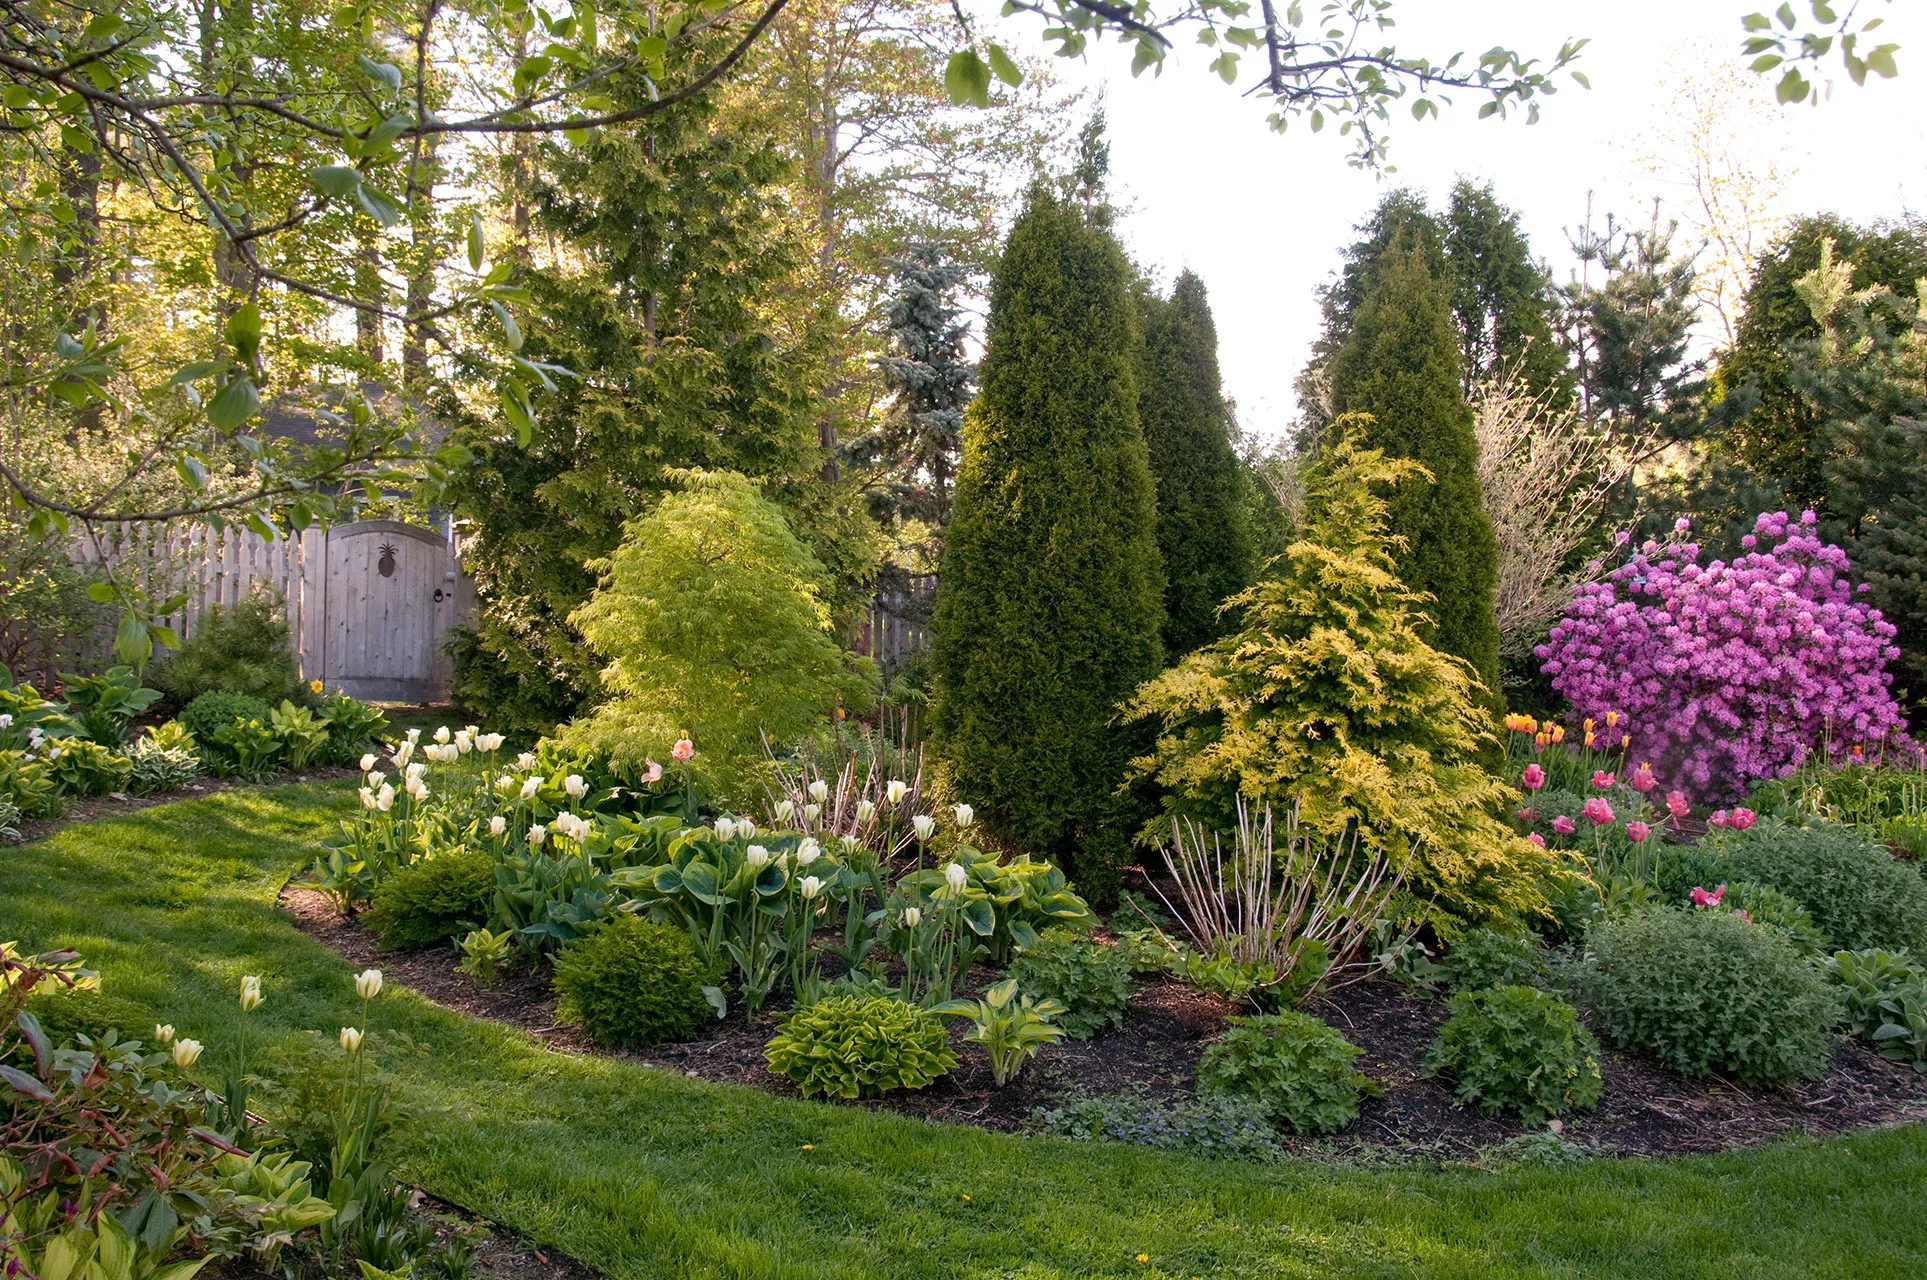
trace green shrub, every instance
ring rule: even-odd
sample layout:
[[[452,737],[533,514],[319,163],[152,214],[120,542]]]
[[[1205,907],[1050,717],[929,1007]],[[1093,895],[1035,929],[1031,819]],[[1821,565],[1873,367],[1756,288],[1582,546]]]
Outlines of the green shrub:
[[[1688,906],[1693,888],[1715,889],[1719,884],[1733,881],[1736,877],[1729,860],[1712,840],[1691,845],[1661,845],[1656,872],[1657,885],[1666,903],[1677,906]]]
[[[22,837],[18,827],[19,822],[23,820],[23,813],[20,807],[10,799],[0,798],[0,840],[18,842]]]
[[[181,712],[177,720],[195,740],[206,766],[215,771],[231,768],[234,763],[233,753],[218,742],[216,734],[238,721],[256,720],[266,725],[272,712],[269,704],[259,698],[244,693],[216,690],[197,695]]]
[[[1027,995],[1058,1002],[1068,1010],[1054,1021],[1073,1039],[1088,1039],[1100,1029],[1123,1025],[1133,984],[1131,957],[1114,947],[1078,940],[1054,929],[1021,951],[1008,968],[1008,974]]]
[[[162,747],[154,738],[144,737],[135,744],[129,755],[131,766],[127,789],[138,796],[181,789],[200,774],[200,758],[190,750]]]
[[[1205,1051],[1197,1070],[1201,1092],[1235,1094],[1256,1099],[1275,1120],[1295,1133],[1336,1132],[1356,1119],[1361,1095],[1378,1093],[1378,1087],[1352,1065],[1362,1051],[1329,1025],[1305,1013],[1288,1012],[1233,1019],[1225,1034]]]
[[[1771,886],[1743,880],[1726,881],[1726,890],[1720,905],[1729,910],[1742,912],[1751,923],[1773,927],[1784,933],[1800,954],[1809,957],[1825,953],[1830,945],[1827,935],[1815,925],[1811,916],[1796,899]]]
[[[160,690],[144,687],[133,668],[120,664],[97,676],[81,676],[69,673],[62,676],[63,694],[68,704],[68,712],[87,739],[109,748],[118,748],[124,742],[127,730],[133,719],[162,697]]]
[[[804,1095],[851,1099],[874,1097],[896,1089],[921,1089],[950,1071],[957,1062],[939,1017],[927,1011],[887,998],[832,997],[790,1013],[765,1050],[770,1070],[787,1077]]]
[[[279,597],[263,586],[257,586],[233,606],[212,605],[177,652],[151,667],[151,677],[175,707],[185,706],[209,691],[246,694],[272,704],[286,698],[308,702],[311,694],[300,678],[288,622]]]
[[[1923,976],[1923,972],[1906,952],[1891,953],[1880,949],[1856,952],[1838,951],[1826,959],[1821,967],[1842,995],[1845,1005],[1845,1023],[1854,1034],[1862,1038],[1871,1038],[1888,1018],[1880,1004],[1910,982]]]
[[[1927,1072],[1927,980],[1917,975],[1884,995],[1879,1004],[1883,1022],[1870,1038],[1880,1053],[1889,1059],[1910,1063],[1917,1072]]]
[[[57,790],[61,795],[83,796],[100,795],[120,790],[127,785],[132,769],[131,760],[95,742],[80,738],[64,738],[48,741],[45,751],[46,766]]]
[[[1426,1058],[1426,1072],[1452,1078],[1455,1098],[1460,1104],[1473,1103],[1490,1115],[1513,1110],[1533,1124],[1574,1109],[1595,1109],[1602,1091],[1597,1044],[1569,1003],[1528,986],[1513,985],[1457,993],[1450,999],[1449,1016]]]
[[[364,922],[379,935],[383,949],[408,950],[438,946],[488,920],[490,903],[496,887],[495,862],[485,853],[463,849],[418,860],[385,877],[373,894]]]
[[[1716,1073],[1747,1087],[1778,1084],[1823,1073],[1831,1048],[1830,1032],[1841,1014],[1841,1002],[1816,967],[1805,961],[1781,932],[1752,924],[1726,910],[1664,909],[1598,925],[1590,935],[1588,953],[1577,974],[1601,1034],[1617,1046],[1645,1054],[1680,1073],[1697,1076]]]
[[[1441,966],[1453,991],[1473,991],[1502,986],[1541,986],[1547,977],[1546,954],[1531,935],[1481,929],[1471,931],[1453,941]]]
[[[1837,947],[1850,950],[1903,948],[1927,955],[1927,883],[1913,866],[1896,861],[1884,847],[1846,827],[1824,822],[1794,827],[1762,822],[1743,832],[1726,832],[1720,842],[1736,879],[1761,883],[1786,893],[1798,901]]]
[[[258,781],[272,772],[283,754],[284,744],[271,726],[257,719],[237,720],[213,732],[211,743],[223,753],[216,760],[216,771],[222,773],[231,772],[249,781]]]
[[[19,750],[0,750],[0,799],[15,805],[25,817],[49,817],[58,815],[61,805],[59,794],[51,770],[44,760]]]
[[[345,766],[355,764],[363,753],[371,748],[388,723],[385,714],[379,709],[338,691],[322,701],[317,714],[327,721],[327,738],[314,754],[315,764]]]
[[[640,1048],[662,1042],[689,1039],[700,1025],[708,1006],[702,987],[711,980],[685,931],[622,913],[557,954],[553,983],[559,996],[558,1017],[581,1024],[593,1042],[612,1048]]]

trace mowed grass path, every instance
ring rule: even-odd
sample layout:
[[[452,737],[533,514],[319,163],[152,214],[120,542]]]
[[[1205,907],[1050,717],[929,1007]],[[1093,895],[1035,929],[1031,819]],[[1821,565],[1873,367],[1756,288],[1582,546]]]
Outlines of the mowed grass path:
[[[415,1118],[393,1152],[404,1177],[617,1277],[1213,1278],[1344,1277],[1854,1277],[1927,1275],[1927,1132],[1918,1127],[1709,1158],[1599,1161],[1568,1171],[1372,1170],[1194,1160],[1145,1150],[1006,1136],[710,1085],[632,1063],[551,1053],[524,1034],[435,1007],[393,986],[378,1001],[372,1031]],[[276,912],[274,894],[354,799],[344,784],[232,792],[69,828],[39,843],[0,850],[0,935],[35,949],[75,946],[103,973],[108,993],[133,1000],[210,1046],[205,1065],[217,1066],[231,1041],[235,990],[243,973],[263,974],[268,1001],[255,1022],[269,1073],[360,1016],[347,965]]]

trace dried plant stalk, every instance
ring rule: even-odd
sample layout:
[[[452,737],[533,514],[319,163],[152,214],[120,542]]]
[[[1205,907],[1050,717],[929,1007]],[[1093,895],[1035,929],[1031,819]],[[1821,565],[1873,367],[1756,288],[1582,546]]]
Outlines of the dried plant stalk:
[[[894,859],[913,852],[916,842],[912,818],[928,811],[924,791],[924,757],[921,745],[901,750],[890,745],[879,727],[868,751],[829,761],[827,765],[806,755],[795,763],[779,761],[766,738],[764,746],[769,768],[769,817],[780,803],[787,800],[794,809],[793,825],[826,844],[851,838],[884,859]],[[893,779],[906,783],[906,794],[893,806],[886,791]],[[810,784],[821,781],[828,789],[822,802],[811,799]],[[808,806],[821,803],[817,819],[807,819]],[[865,799],[873,806],[867,820],[860,812]]]

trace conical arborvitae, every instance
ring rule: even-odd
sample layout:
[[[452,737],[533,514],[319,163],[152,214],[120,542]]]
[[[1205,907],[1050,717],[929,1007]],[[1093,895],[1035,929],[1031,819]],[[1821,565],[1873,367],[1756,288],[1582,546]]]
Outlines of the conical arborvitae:
[[[1215,326],[1202,280],[1187,270],[1178,277],[1170,300],[1141,296],[1145,356],[1140,376],[1139,416],[1157,488],[1158,544],[1166,581],[1164,646],[1175,658],[1224,634],[1218,606],[1248,585],[1252,575],[1252,542],[1242,488],[1246,480],[1230,437],[1230,414],[1222,393]]]
[[[1445,289],[1415,246],[1393,254],[1372,278],[1330,367],[1332,407],[1336,414],[1367,413],[1373,421],[1347,431],[1353,443],[1419,462],[1433,479],[1401,484],[1390,502],[1390,532],[1405,541],[1395,554],[1397,574],[1409,588],[1432,596],[1427,638],[1435,647],[1469,662],[1493,703],[1498,698],[1498,631],[1494,609],[1497,567],[1497,543],[1478,482],[1474,417],[1461,392],[1459,348]]]
[[[966,414],[963,453],[942,567],[933,636],[936,749],[953,785],[1000,833],[1026,849],[1065,863],[1086,894],[1102,900],[1115,895],[1117,866],[1127,857],[1135,812],[1117,795],[1133,740],[1113,723],[1120,702],[1161,667],[1162,584],[1157,551],[1154,487],[1137,413],[1139,336],[1127,265],[1114,241],[1040,186],[1012,230],[993,286],[979,393]]]

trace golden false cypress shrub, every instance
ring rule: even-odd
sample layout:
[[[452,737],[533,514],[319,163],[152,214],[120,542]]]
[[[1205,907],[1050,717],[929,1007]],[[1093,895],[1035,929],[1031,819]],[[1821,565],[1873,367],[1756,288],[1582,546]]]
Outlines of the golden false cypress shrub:
[[[1392,568],[1396,540],[1386,533],[1386,502],[1373,488],[1424,474],[1419,464],[1341,444],[1314,470],[1304,535],[1234,602],[1243,626],[1141,686],[1128,708],[1129,715],[1159,723],[1154,752],[1134,762],[1134,771],[1164,787],[1167,807],[1229,830],[1237,794],[1282,808],[1297,803],[1304,826],[1335,835],[1356,824],[1362,836],[1399,852],[1420,841],[1406,887],[1421,900],[1435,897],[1442,924],[1494,922],[1544,909],[1535,881],[1548,855],[1515,835],[1499,816],[1517,795],[1477,761],[1488,722],[1470,666],[1425,644],[1418,630],[1426,597],[1403,586]]]

